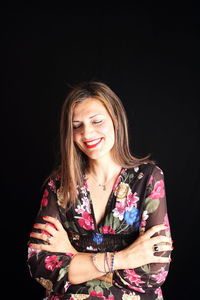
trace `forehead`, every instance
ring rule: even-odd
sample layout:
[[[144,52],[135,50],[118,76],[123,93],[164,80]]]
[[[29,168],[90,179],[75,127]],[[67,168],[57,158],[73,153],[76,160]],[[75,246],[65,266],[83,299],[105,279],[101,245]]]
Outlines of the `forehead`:
[[[89,98],[79,103],[77,103],[74,108],[73,113],[73,117],[84,115],[89,115],[94,113],[97,114],[99,113],[104,114],[108,114],[107,110],[103,103],[99,100],[95,98]]]

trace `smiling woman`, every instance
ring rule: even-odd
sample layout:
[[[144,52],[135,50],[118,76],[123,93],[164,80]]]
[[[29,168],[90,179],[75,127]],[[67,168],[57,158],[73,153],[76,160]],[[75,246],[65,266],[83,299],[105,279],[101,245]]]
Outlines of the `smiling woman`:
[[[59,168],[53,171],[47,180],[39,211],[32,231],[30,235],[28,263],[31,274],[46,290],[46,299],[52,300],[67,299],[97,299],[112,300],[116,299],[131,300],[163,300],[161,286],[167,276],[172,248],[165,193],[164,178],[163,171],[148,158],[138,159],[130,154],[126,114],[121,101],[118,97],[106,84],[99,82],[80,83],[72,89],[62,107],[60,127],[60,139],[61,159]]]
[[[79,126],[74,128],[73,138],[75,143],[85,154],[88,158],[99,159],[103,156],[104,164],[108,160],[112,160],[111,153],[111,149],[113,148],[115,140],[115,135],[113,123],[111,118],[105,107],[100,100],[93,98],[89,98],[84,101],[76,105],[74,108],[73,119],[74,117],[73,123],[77,123],[76,119],[79,119]]]

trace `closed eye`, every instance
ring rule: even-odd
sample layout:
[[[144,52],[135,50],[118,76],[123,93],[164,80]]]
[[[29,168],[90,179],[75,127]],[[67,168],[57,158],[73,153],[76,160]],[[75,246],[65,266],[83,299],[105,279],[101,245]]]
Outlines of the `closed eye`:
[[[93,121],[94,124],[97,124],[102,122],[102,120],[98,121]]]
[[[100,121],[92,121],[93,124],[98,124],[102,123],[103,120],[98,120]],[[80,125],[74,126],[73,127],[74,130],[79,129],[82,125],[81,123]]]
[[[77,129],[81,127],[81,123],[79,126],[73,126],[73,129]]]

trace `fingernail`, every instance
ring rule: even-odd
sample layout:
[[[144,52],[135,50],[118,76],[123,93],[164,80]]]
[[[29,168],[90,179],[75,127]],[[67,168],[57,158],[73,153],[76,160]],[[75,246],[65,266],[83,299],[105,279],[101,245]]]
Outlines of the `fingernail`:
[[[48,218],[48,216],[43,216],[44,219]]]
[[[29,244],[29,247],[32,247],[32,244]]]
[[[34,224],[33,227],[36,227],[37,225],[38,224]]]
[[[170,258],[169,261],[170,262],[173,260]]]
[[[174,246],[171,247],[173,251],[174,247]]]

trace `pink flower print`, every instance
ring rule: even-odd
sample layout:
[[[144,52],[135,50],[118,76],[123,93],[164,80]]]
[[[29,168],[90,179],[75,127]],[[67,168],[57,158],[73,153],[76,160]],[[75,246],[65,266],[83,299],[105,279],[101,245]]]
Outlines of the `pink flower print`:
[[[167,213],[164,218],[164,225],[168,226],[167,227],[165,230],[168,232],[170,232],[170,228],[169,221]]]
[[[85,211],[84,213],[83,211],[82,218],[79,219],[78,222],[81,227],[87,230],[94,230],[94,224],[91,214],[89,214],[89,213]]]
[[[137,206],[136,204],[139,200],[139,196],[138,198],[137,193],[136,191],[133,195],[132,191],[129,195],[128,193],[127,200],[127,204],[129,208],[135,207]]]
[[[43,195],[41,202],[41,206],[44,207],[46,207],[48,205],[48,201],[47,196],[48,198],[49,193],[47,189],[45,189]]]
[[[53,192],[56,192],[56,187],[54,182],[51,178],[48,184],[50,188]]]
[[[141,219],[140,227],[145,227],[146,225],[146,221],[148,218],[149,217],[148,212],[147,210],[144,210],[142,216],[142,221]]]
[[[137,178],[140,179],[144,177],[144,173],[141,172],[139,173]]]
[[[124,220],[123,219],[126,207],[126,206],[125,202],[118,202],[117,200],[116,205],[116,206],[113,210],[113,216],[117,218],[119,218],[120,221]]]
[[[153,180],[153,176],[151,174],[148,184],[149,186],[151,184]]]
[[[124,272],[126,276],[124,277],[128,279],[130,283],[134,283],[135,285],[139,287],[140,285],[140,283],[145,283],[145,282],[141,280],[141,276],[136,273],[133,269],[128,269],[124,271]]]
[[[32,247],[28,247],[28,259],[34,255],[40,253],[41,251],[41,250],[30,248]]]
[[[102,233],[105,234],[115,234],[115,230],[109,226],[106,225],[102,227]]]
[[[131,289],[132,289],[141,293],[145,293],[145,292],[141,287],[137,287],[130,285],[127,286]]]
[[[162,298],[162,291],[160,287],[159,287],[155,290],[155,294],[159,295],[158,296],[158,298]]]
[[[164,281],[168,273],[167,270],[166,272],[163,266],[161,269],[161,272],[156,275],[154,274],[153,276],[152,274],[152,278],[156,280],[156,283],[160,283]]]
[[[54,271],[55,268],[59,268],[62,264],[62,263],[63,262],[58,260],[58,256],[54,255],[50,255],[52,256],[47,256],[45,259],[45,268],[50,271]]]
[[[113,295],[109,295],[107,299],[105,296],[104,297],[102,292],[97,292],[96,290],[92,290],[94,291],[91,291],[89,295],[91,296],[95,296],[100,298],[104,300],[114,300],[114,296]]]
[[[84,210],[85,211],[83,207],[83,205],[77,205],[77,208],[74,210],[78,213],[76,214],[83,214]]]
[[[102,292],[97,292],[96,290],[92,290],[94,291],[91,291],[89,295],[92,296],[94,296],[104,298]]]
[[[152,191],[150,195],[149,194],[149,198],[156,199],[163,198],[165,194],[164,186],[164,182],[165,181],[161,180],[156,182]]]
[[[66,281],[65,286],[64,284],[64,288],[65,292],[66,292],[70,285],[71,285],[69,281]]]
[[[85,206],[86,211],[89,213],[91,213],[90,207],[90,203],[88,197],[84,197],[82,198],[81,198],[83,205],[84,206]]]

